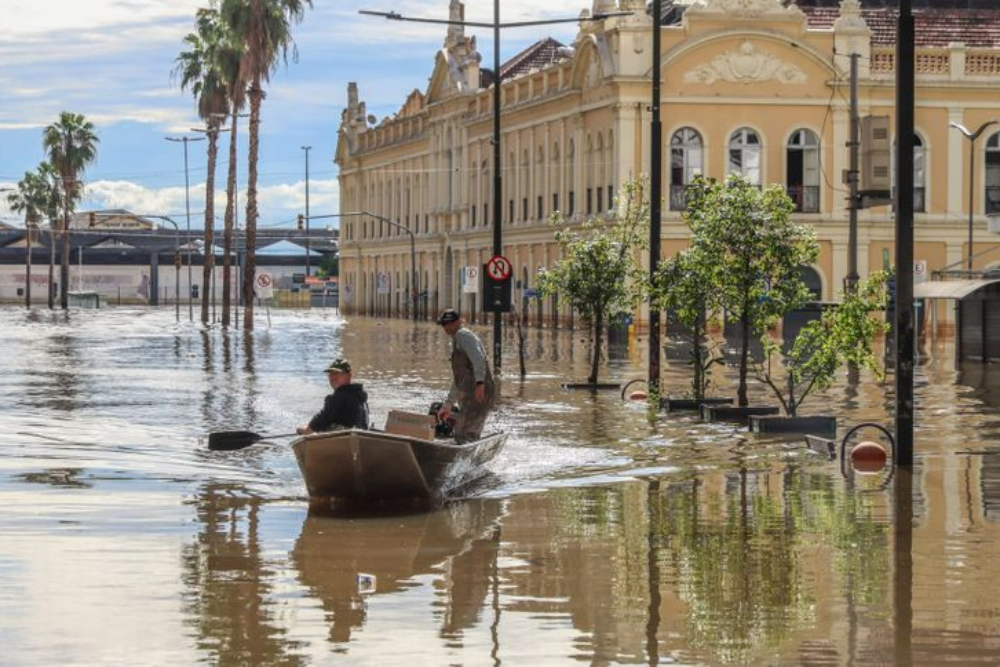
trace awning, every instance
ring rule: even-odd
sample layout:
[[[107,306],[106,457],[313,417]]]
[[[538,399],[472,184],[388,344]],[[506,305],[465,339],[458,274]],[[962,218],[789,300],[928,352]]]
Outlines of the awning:
[[[1000,279],[984,279],[982,280],[958,280],[930,281],[913,285],[913,298],[936,299],[961,299],[988,285],[1000,282]]]

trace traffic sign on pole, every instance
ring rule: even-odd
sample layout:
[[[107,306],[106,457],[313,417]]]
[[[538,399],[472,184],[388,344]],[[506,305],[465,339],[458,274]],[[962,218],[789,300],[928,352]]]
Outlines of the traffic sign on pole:
[[[492,279],[496,281],[503,281],[510,277],[512,270],[512,264],[507,258],[500,255],[496,255],[490,259],[487,265],[487,272]]]

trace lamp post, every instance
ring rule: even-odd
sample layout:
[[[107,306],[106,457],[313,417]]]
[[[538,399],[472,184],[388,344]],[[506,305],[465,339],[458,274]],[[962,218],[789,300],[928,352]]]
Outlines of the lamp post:
[[[956,122],[949,122],[950,126],[960,131],[964,137],[969,140],[969,191],[968,214],[968,249],[967,268],[970,273],[973,269],[973,242],[974,220],[974,199],[975,183],[974,178],[975,156],[975,142],[987,128],[998,123],[998,120],[988,120],[980,125],[975,131],[971,131],[961,124]]]
[[[412,311],[412,318],[415,322],[418,318],[418,309],[419,291],[417,285],[416,256],[415,243],[415,234],[409,227],[377,214],[366,211],[356,211],[333,214],[311,216],[312,219],[328,219],[333,218],[367,216],[374,218],[382,222],[399,229],[410,236],[411,281]],[[310,216],[303,216],[306,221],[310,220]]]
[[[309,152],[312,146],[303,146],[300,148],[304,151],[305,157],[305,212],[306,250],[306,258],[305,271],[307,279],[310,275],[310,243],[309,230],[310,211],[309,188]]]
[[[186,252],[188,280],[188,293],[189,321],[193,321],[192,269],[191,264],[190,231],[191,216],[190,211],[188,155],[188,143],[193,142],[205,141],[205,137],[190,137],[185,135],[181,137],[165,137],[166,141],[183,143],[184,149],[185,189],[186,211],[187,227],[186,231],[187,239],[187,248]]]
[[[500,36],[500,29],[567,23],[576,23],[603,20],[610,17],[631,15],[631,12],[621,12],[601,13],[588,17],[581,17],[514,22],[505,24],[500,22],[500,0],[494,0],[493,21],[488,23],[450,19],[437,19],[405,17],[395,12],[388,12],[361,10],[360,14],[382,17],[388,20],[492,29],[494,38],[493,49],[493,113],[492,134],[493,156],[493,193],[492,214],[493,236],[493,256],[502,256],[502,199],[500,114],[501,110]],[[501,303],[494,299],[493,316],[493,336],[494,370],[498,375],[501,371],[502,347]]]
[[[651,89],[652,87],[650,142],[651,140],[651,154],[650,177],[651,181],[650,204],[650,229],[649,268],[650,276],[654,275],[658,267],[661,249],[662,149],[661,100],[660,31],[662,7],[662,0],[653,0],[652,5],[653,16]],[[660,331],[661,315],[659,311],[651,302],[649,317],[649,339],[647,383],[651,396],[659,396],[661,351],[660,346]]]

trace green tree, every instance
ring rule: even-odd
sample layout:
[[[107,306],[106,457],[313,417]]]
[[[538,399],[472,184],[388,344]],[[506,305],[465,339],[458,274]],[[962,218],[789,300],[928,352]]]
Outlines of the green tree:
[[[50,222],[57,216],[59,203],[58,192],[55,186],[55,173],[50,163],[44,162],[34,171],[25,172],[24,176],[17,184],[16,189],[7,196],[7,202],[13,212],[24,214],[26,246],[25,261],[25,307],[31,309],[32,263],[33,242],[43,218],[48,218]]]
[[[781,356],[780,345],[767,334],[763,334],[764,360],[754,364],[755,376],[774,391],[788,417],[795,417],[802,402],[813,392],[830,386],[838,369],[846,362],[870,369],[880,381],[884,373],[872,349],[875,336],[885,332],[886,326],[882,318],[873,314],[884,305],[887,273],[879,272],[862,281],[855,292],[846,294],[842,303],[824,312],[820,319],[812,321],[803,328],[784,357],[784,379],[778,378],[772,370],[772,359]]]
[[[191,91],[196,100],[199,117],[207,124],[207,159],[204,235],[205,254],[201,311],[202,324],[208,323],[209,304],[211,299],[210,289],[214,264],[214,196],[219,132],[230,110],[232,85],[237,81],[241,53],[233,45],[227,28],[216,9],[199,9],[196,18],[196,31],[187,35],[183,40],[187,49],[181,52],[175,62],[174,76],[179,76],[182,89]],[[232,248],[232,211],[227,217],[225,252],[227,261]],[[228,275],[225,281],[224,312],[228,312]],[[229,165],[235,187],[234,161]],[[235,131],[231,140],[234,147]]]
[[[556,232],[555,237],[561,248],[562,259],[538,277],[538,287],[545,296],[557,295],[560,302],[575,309],[592,330],[591,370],[587,382],[596,383],[601,359],[603,329],[608,321],[631,312],[638,303],[645,280],[642,269],[636,258],[636,251],[647,247],[646,235],[649,219],[649,208],[643,183],[630,181],[623,188],[615,219],[609,222],[595,218],[576,227],[566,227]],[[564,224],[563,220],[557,217],[554,224]]]
[[[85,169],[96,160],[98,139],[93,124],[82,115],[69,112],[61,112],[58,121],[45,128],[43,135],[43,145],[49,160],[60,177],[63,212],[61,231],[62,244],[60,276],[60,302],[63,309],[68,309],[69,256],[70,252],[69,220],[76,203],[81,198],[83,190],[81,178]]]
[[[263,86],[277,67],[279,60],[287,61],[289,50],[296,57],[290,26],[301,21],[307,7],[312,8],[312,0],[221,0],[221,13],[242,48],[239,77],[239,87],[248,93],[250,105],[250,127],[246,215],[246,262],[244,278],[244,328],[248,331],[253,329],[253,303],[256,263],[257,193],[260,115],[264,92]]]
[[[697,178],[688,189],[687,221],[694,238],[712,268],[710,283],[717,292],[719,306],[740,322],[741,342],[739,369],[738,405],[748,406],[747,383],[751,334],[758,336],[776,323],[785,314],[807,301],[810,295],[799,275],[800,267],[814,263],[818,255],[818,246],[811,228],[791,222],[794,205],[782,186],[771,186],[760,189],[742,176],[732,175],[723,183],[711,179]]]
[[[692,396],[695,400],[704,400],[709,382],[709,372],[712,366],[724,361],[708,337],[708,327],[712,323],[708,315],[716,309],[716,294],[711,283],[712,267],[707,254],[697,244],[658,264],[658,271],[650,279],[650,301],[661,311],[669,312],[686,330],[686,336],[691,344],[691,364],[693,369]]]

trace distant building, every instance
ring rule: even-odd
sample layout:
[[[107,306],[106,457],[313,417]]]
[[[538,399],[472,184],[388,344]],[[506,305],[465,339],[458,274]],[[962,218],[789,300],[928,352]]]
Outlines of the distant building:
[[[100,210],[77,212],[70,217],[70,229],[131,230],[154,230],[160,225],[154,220],[137,215],[123,209],[112,209],[110,210]]]
[[[677,0],[665,8],[661,35],[663,154],[662,250],[667,257],[687,246],[684,188],[697,173],[720,179],[737,172],[760,184],[783,184],[797,205],[796,220],[814,226],[822,251],[815,265],[803,268],[808,282],[824,301],[837,298],[848,268],[847,187],[841,178],[849,166],[849,54],[859,54],[859,115],[890,116],[890,140],[894,140],[896,0]],[[632,15],[583,24],[569,47],[545,38],[501,66],[503,253],[514,263],[515,300],[533,295],[535,276],[560,258],[548,218],[559,211],[571,222],[612,214],[616,194],[625,180],[649,172],[652,27],[645,0],[593,0],[588,12],[627,11]],[[369,211],[411,229],[416,234],[417,292],[426,295],[429,312],[453,305],[476,318],[478,295],[462,288],[463,267],[483,265],[492,253],[492,73],[462,26],[449,25],[441,50],[427,54],[430,77],[426,91],[399,92],[404,101],[398,113],[378,121],[368,115],[355,83],[350,84],[337,145],[342,212]],[[987,232],[986,215],[1000,213],[1000,126],[988,130],[975,145],[974,196],[975,246],[968,247],[969,141],[948,123],[974,128],[1000,115],[1000,5],[994,0],[916,0],[915,260],[926,260],[927,272],[959,265],[972,252],[977,270],[1000,263],[1000,244]],[[375,218],[342,219],[341,292],[344,310],[405,316],[410,292],[410,237]],[[858,268],[862,278],[893,260],[894,215],[891,204],[860,210]],[[551,300],[530,300],[528,312],[531,323],[562,321],[570,314]],[[461,20],[465,6],[450,0],[451,18]]]

